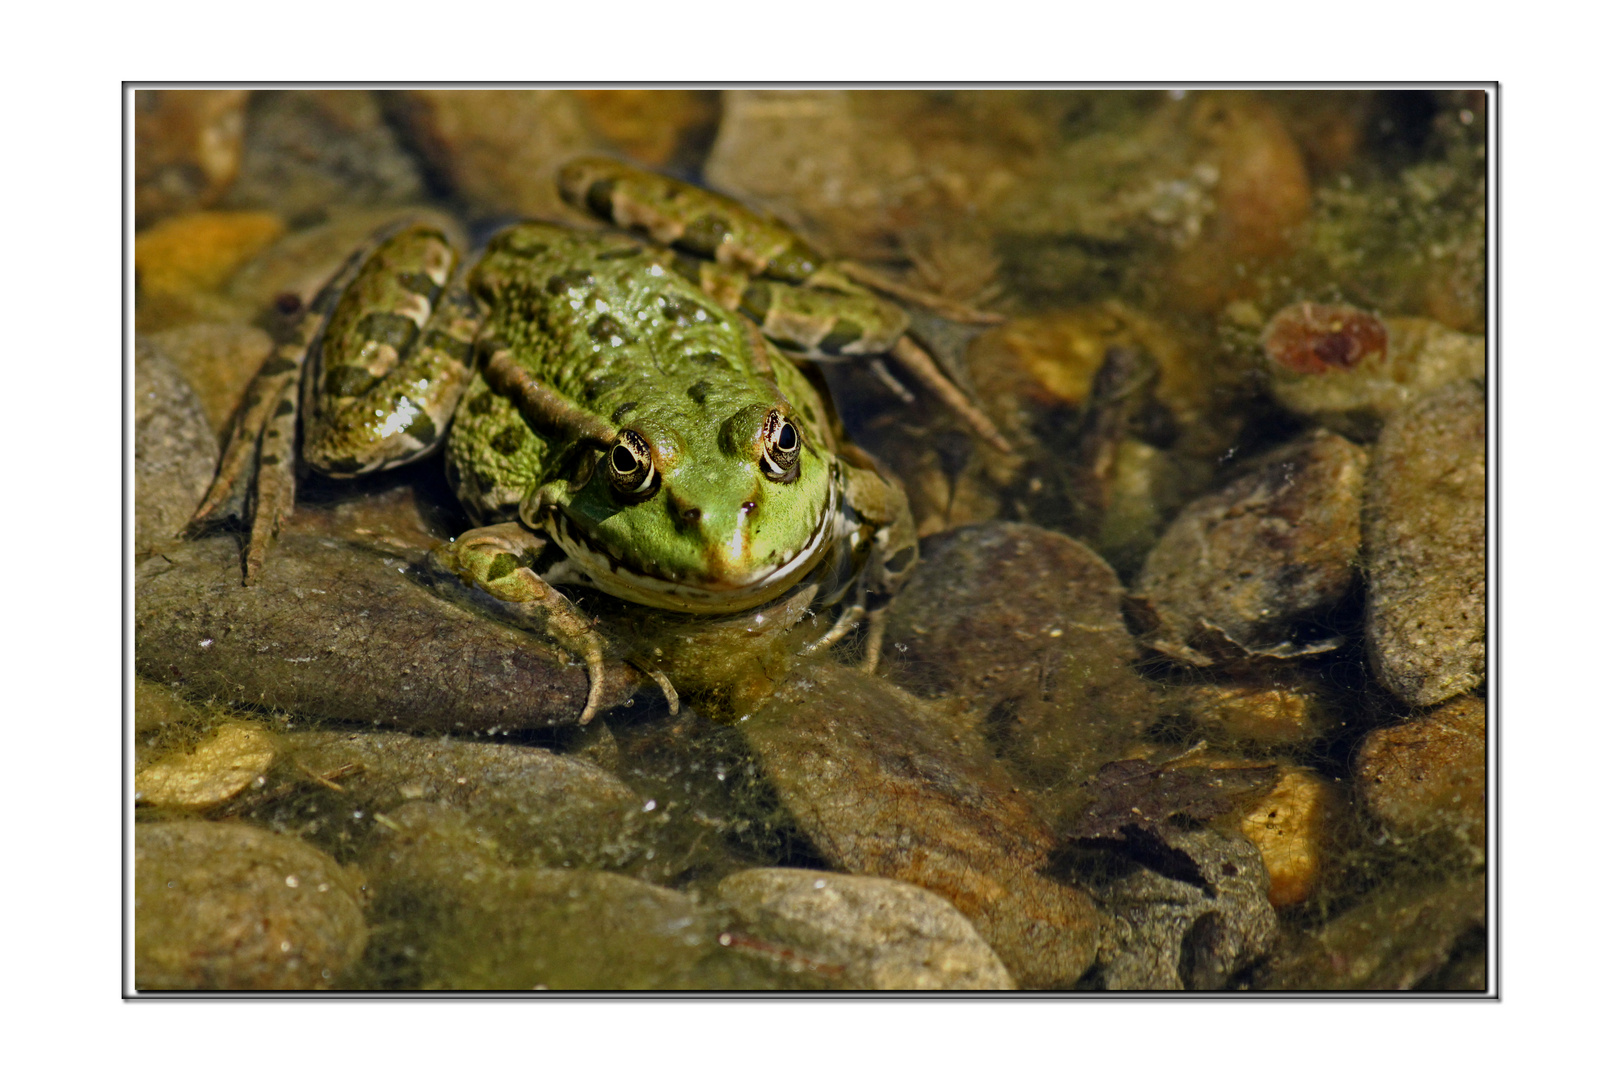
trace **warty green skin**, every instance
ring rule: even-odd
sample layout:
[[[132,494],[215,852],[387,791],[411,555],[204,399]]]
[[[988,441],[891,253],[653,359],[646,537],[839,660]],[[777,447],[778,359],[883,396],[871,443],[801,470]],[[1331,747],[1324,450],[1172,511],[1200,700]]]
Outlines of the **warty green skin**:
[[[497,238],[470,277],[471,293],[489,309],[480,347],[505,350],[515,363],[568,402],[616,430],[632,429],[648,443],[657,475],[656,489],[645,498],[624,498],[610,486],[599,448],[527,424],[518,406],[476,374],[457,411],[447,449],[449,476],[467,510],[482,523],[516,520],[553,538],[600,589],[634,602],[693,612],[731,612],[772,599],[802,577],[826,552],[836,531],[847,528],[839,506],[848,464],[837,461],[829,415],[815,388],[796,367],[743,323],[669,268],[666,259],[626,241],[530,222]],[[790,483],[770,479],[762,464],[764,423],[773,410],[801,435],[797,475]]]
[[[775,599],[836,553],[840,566],[863,568],[863,591],[892,592],[915,559],[915,539],[904,497],[855,451],[840,445],[836,420],[818,388],[752,326],[673,270],[671,254],[623,238],[531,221],[497,235],[477,264],[448,276],[437,239],[408,229],[385,241],[347,287],[318,348],[307,383],[305,458],[317,471],[350,476],[417,458],[444,441],[449,479],[470,516],[482,526],[514,522],[554,540],[567,559],[532,564],[551,583],[581,582],[635,603],[700,614],[734,613]],[[656,475],[648,491],[626,495],[608,481],[607,457],[626,432],[641,437]],[[765,460],[769,431],[785,422],[796,431],[797,463],[785,476]],[[498,563],[467,576],[485,587],[508,568]],[[545,407],[536,409],[516,387],[526,383]],[[370,340],[354,328],[376,328],[387,341]],[[515,560],[528,560],[528,548],[509,546]],[[865,554],[875,548],[879,562],[867,570]]]

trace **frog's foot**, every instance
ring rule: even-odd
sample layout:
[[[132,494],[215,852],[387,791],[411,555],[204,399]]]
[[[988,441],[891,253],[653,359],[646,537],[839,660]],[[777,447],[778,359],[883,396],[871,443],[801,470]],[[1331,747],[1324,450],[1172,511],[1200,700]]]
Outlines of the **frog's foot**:
[[[1012,448],[990,418],[981,410],[948,378],[929,354],[907,334],[899,338],[889,352],[890,357],[921,382],[979,437],[1001,453],[1012,454]]]
[[[435,549],[430,556],[438,567],[460,578],[463,582],[513,606],[506,610],[510,619],[551,639],[585,661],[589,677],[589,692],[579,722],[586,725],[596,714],[606,679],[603,639],[569,599],[545,581],[530,567],[547,543],[514,522],[466,531],[453,542]],[[675,693],[664,679],[654,675],[668,699]]]
[[[831,628],[822,636],[801,650],[800,655],[809,656],[824,652],[840,641],[856,628],[868,612],[863,604],[851,604],[843,609]]]
[[[865,650],[861,670],[869,674],[875,674],[881,657],[888,612],[888,607],[883,607],[869,612],[867,619],[867,637],[865,643]]]
[[[909,405],[915,403],[916,397],[907,387],[897,379],[880,357],[873,357],[868,362],[868,368],[872,375],[902,402]]]
[[[300,366],[308,342],[300,340],[285,344],[272,353],[253,380],[237,416],[215,478],[182,534],[192,538],[233,515],[251,518],[250,536],[244,559],[244,585],[252,585],[258,577],[269,547],[295,500],[295,439]]]
[[[840,260],[835,267],[851,280],[875,290],[919,306],[955,322],[973,325],[999,325],[1007,320],[1004,315],[974,308],[929,291],[910,286],[878,270],[853,261]]]
[[[251,382],[237,414],[213,483],[181,535],[193,537],[234,516],[251,522],[249,540],[244,556],[244,585],[253,585],[260,574],[268,549],[295,502],[299,397],[308,354],[348,287],[360,273],[374,246],[359,249],[340,267],[306,311],[292,335],[269,355]]]
[[[636,663],[631,661],[632,666],[645,675],[658,686],[665,698],[671,716],[679,713],[679,696],[670,680],[661,672],[654,668]]]

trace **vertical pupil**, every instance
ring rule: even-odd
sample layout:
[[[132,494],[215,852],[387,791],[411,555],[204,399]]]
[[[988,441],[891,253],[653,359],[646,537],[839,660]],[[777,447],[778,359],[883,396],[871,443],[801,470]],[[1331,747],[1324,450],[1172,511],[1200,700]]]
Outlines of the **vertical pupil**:
[[[778,446],[784,451],[791,451],[796,447],[797,439],[796,431],[791,423],[785,423],[780,430],[778,437]]]
[[[616,470],[622,473],[629,473],[634,471],[638,464],[635,456],[625,445],[615,447],[613,454],[613,465]]]

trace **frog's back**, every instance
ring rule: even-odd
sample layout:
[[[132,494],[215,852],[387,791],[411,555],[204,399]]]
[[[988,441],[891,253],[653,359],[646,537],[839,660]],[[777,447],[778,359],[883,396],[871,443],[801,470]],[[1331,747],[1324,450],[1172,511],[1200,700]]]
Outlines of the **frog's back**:
[[[816,429],[831,416],[806,378],[731,313],[672,269],[670,256],[615,235],[587,233],[532,221],[512,227],[495,238],[473,273],[470,285],[486,315],[479,348],[484,355],[500,351],[566,402],[611,428],[651,423],[674,430],[697,431],[748,403],[789,404]],[[492,390],[482,375],[475,377],[457,412],[447,451],[449,475],[470,515],[482,522],[513,520],[528,489],[565,468],[576,441],[534,429],[508,397]]]

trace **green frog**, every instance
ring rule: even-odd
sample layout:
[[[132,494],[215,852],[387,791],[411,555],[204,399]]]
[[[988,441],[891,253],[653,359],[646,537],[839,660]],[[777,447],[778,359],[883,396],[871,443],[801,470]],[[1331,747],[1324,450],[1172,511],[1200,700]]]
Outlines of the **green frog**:
[[[915,566],[918,540],[902,489],[845,437],[823,385],[795,361],[890,353],[910,370],[927,360],[925,378],[982,436],[1004,447],[997,432],[905,334],[905,315],[820,259],[782,225],[703,189],[608,161],[589,159],[563,169],[559,187],[571,201],[650,239],[527,221],[497,233],[477,260],[464,262],[440,231],[412,223],[386,230],[340,269],[254,379],[194,528],[218,519],[246,485],[251,526],[243,576],[252,585],[295,494],[296,460],[330,477],[353,477],[409,462],[444,448],[448,478],[475,527],[431,553],[436,567],[486,594],[586,662],[592,686],[580,722],[596,713],[604,678],[604,640],[557,585],[585,585],[633,604],[704,616],[748,611],[813,584],[816,604],[842,610],[812,648],[824,648],[867,619],[871,661],[884,605]],[[676,707],[676,691],[654,662],[637,660]]]

